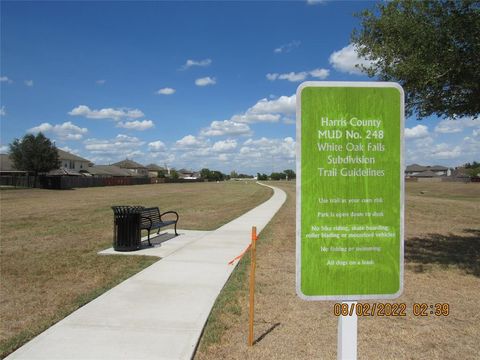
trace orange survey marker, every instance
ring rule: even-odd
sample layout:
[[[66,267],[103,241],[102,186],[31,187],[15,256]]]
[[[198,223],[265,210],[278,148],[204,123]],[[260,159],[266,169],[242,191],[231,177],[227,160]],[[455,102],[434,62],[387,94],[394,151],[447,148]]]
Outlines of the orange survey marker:
[[[253,331],[254,313],[254,292],[255,278],[256,256],[256,242],[258,238],[255,225],[253,226],[251,236],[251,242],[243,252],[239,255],[230,261],[228,264],[231,265],[237,260],[242,258],[249,249],[251,250],[251,261],[250,282],[249,305],[249,330],[248,345],[253,346],[253,342],[254,335]]]
[[[250,274],[249,309],[249,332],[248,345],[253,347],[254,337],[254,304],[255,282],[256,255],[256,239],[257,241],[256,227],[252,227],[252,231],[251,254],[251,269]]]
[[[252,227],[252,241],[242,253],[234,258],[230,261],[229,260],[228,264],[231,265],[237,260],[241,259],[250,248],[251,248],[253,241],[256,241],[258,238],[256,234],[256,227]]]

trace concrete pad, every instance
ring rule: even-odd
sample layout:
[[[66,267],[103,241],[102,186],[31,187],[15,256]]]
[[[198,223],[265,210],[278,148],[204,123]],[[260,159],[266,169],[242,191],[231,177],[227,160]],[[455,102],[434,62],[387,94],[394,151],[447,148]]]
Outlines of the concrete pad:
[[[177,230],[178,236],[171,232],[162,233],[149,237],[153,247],[148,246],[147,236],[142,238],[142,249],[135,251],[115,251],[113,247],[99,252],[100,255],[127,255],[154,256],[162,258],[166,257],[183,247],[202,238],[212,231],[182,230]]]
[[[158,256],[162,259],[113,288],[68,316],[29,342],[6,358],[13,359],[191,359],[214,302],[235,267],[227,264],[250,244],[251,226],[255,224],[259,233],[283,204],[287,194],[274,187],[274,195],[264,203],[213,232],[180,230],[180,236],[172,238],[171,234],[165,234],[154,240],[155,246],[132,252],[115,252],[111,248],[99,253],[103,255],[110,254]]]

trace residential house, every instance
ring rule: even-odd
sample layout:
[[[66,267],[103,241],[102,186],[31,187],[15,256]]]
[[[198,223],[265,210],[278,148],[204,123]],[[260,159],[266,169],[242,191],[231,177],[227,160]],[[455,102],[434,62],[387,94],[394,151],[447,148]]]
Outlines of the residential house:
[[[430,166],[424,166],[416,164],[412,164],[407,166],[405,170],[405,177],[413,177],[426,178],[437,177],[450,176],[451,173],[449,168],[442,166],[438,165]]]
[[[178,174],[180,179],[191,180],[195,180],[200,178],[200,173],[191,170],[181,169],[177,171]]]
[[[120,168],[130,170],[133,174],[133,176],[142,177],[148,177],[149,173],[147,168],[144,166],[132,160],[126,159],[119,162],[112,164],[113,165],[120,167]]]
[[[49,172],[48,175],[70,175],[81,176],[80,171],[85,170],[91,165],[90,161],[81,157],[57,148],[57,150],[59,157],[59,168]],[[13,164],[8,154],[1,154],[1,172],[3,175],[26,174],[26,171],[19,171],[13,168]]]
[[[135,175],[135,173],[128,169],[124,169],[114,165],[95,165],[88,168],[87,170],[90,175],[96,177],[131,177]]]
[[[8,154],[0,154],[0,175],[8,175],[12,176],[21,175],[25,175],[28,173],[25,171],[21,171],[14,168],[13,163]]]
[[[146,165],[146,167],[148,170],[148,176],[152,178],[158,177],[159,172],[160,173],[162,173],[166,174],[167,172],[167,170],[157,165],[152,163],[153,164]]]
[[[57,150],[59,157],[60,164],[59,171],[53,171],[54,173],[49,173],[49,175],[81,175],[79,171],[86,170],[91,165],[92,165],[91,161],[76,155],[57,148]]]

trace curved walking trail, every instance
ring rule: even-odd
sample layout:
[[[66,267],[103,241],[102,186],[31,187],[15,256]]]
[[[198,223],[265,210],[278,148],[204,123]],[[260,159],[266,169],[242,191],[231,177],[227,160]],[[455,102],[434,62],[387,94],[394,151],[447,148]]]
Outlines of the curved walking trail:
[[[250,243],[251,227],[256,226],[259,234],[287,199],[285,192],[275,187],[271,187],[275,192],[270,199],[234,220],[211,232],[181,232],[180,236],[163,244],[149,254],[148,249],[141,250],[143,255],[166,256],[159,261],[110,290],[65,318],[11,354],[7,359],[190,359],[193,355],[204,326],[215,301],[234,268],[227,263],[241,252]],[[162,255],[159,250],[177,242],[182,247],[170,250]],[[184,240],[190,236],[190,240]]]

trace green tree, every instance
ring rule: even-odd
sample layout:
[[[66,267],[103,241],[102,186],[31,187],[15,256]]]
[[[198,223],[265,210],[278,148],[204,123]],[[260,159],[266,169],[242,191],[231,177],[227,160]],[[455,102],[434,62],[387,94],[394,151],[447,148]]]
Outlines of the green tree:
[[[202,170],[201,168],[200,174],[202,179],[205,179],[209,180],[211,177],[211,171],[207,168],[203,168]]]
[[[286,178],[286,174],[284,173],[280,173],[272,172],[270,176],[271,180],[284,180]]]
[[[173,179],[179,179],[179,175],[177,171],[175,169],[171,169],[170,172],[170,178]]]
[[[284,170],[284,174],[285,174],[288,180],[291,180],[296,178],[296,175],[294,171],[290,169],[286,170]]]
[[[465,168],[467,173],[471,176],[474,177],[478,177],[480,173],[480,163],[473,161],[473,163],[468,163],[464,165]]]
[[[214,181],[223,181],[225,179],[225,175],[219,171],[213,171],[212,170],[210,179]]]
[[[239,177],[238,173],[234,170],[235,171],[231,171],[230,176],[230,178],[237,178]]]
[[[268,180],[268,176],[265,174],[263,174],[257,173],[257,180],[259,181],[263,181]]]
[[[420,118],[434,114],[443,117],[480,116],[480,1],[468,0],[453,1],[449,0],[424,1],[410,0],[395,0],[378,3],[373,10],[365,10],[355,15],[361,19],[361,29],[352,32],[352,41],[361,56],[373,61],[371,66],[362,68],[371,76],[377,76],[382,80],[400,82],[406,93],[406,109],[408,114],[416,113]]]
[[[34,187],[37,187],[37,182],[38,174],[47,172],[54,169],[58,169],[60,165],[58,153],[54,144],[40,132],[36,136],[32,134],[26,134],[21,140],[15,139],[9,146],[9,156],[13,163],[13,165],[16,169],[30,172],[34,174]]]

